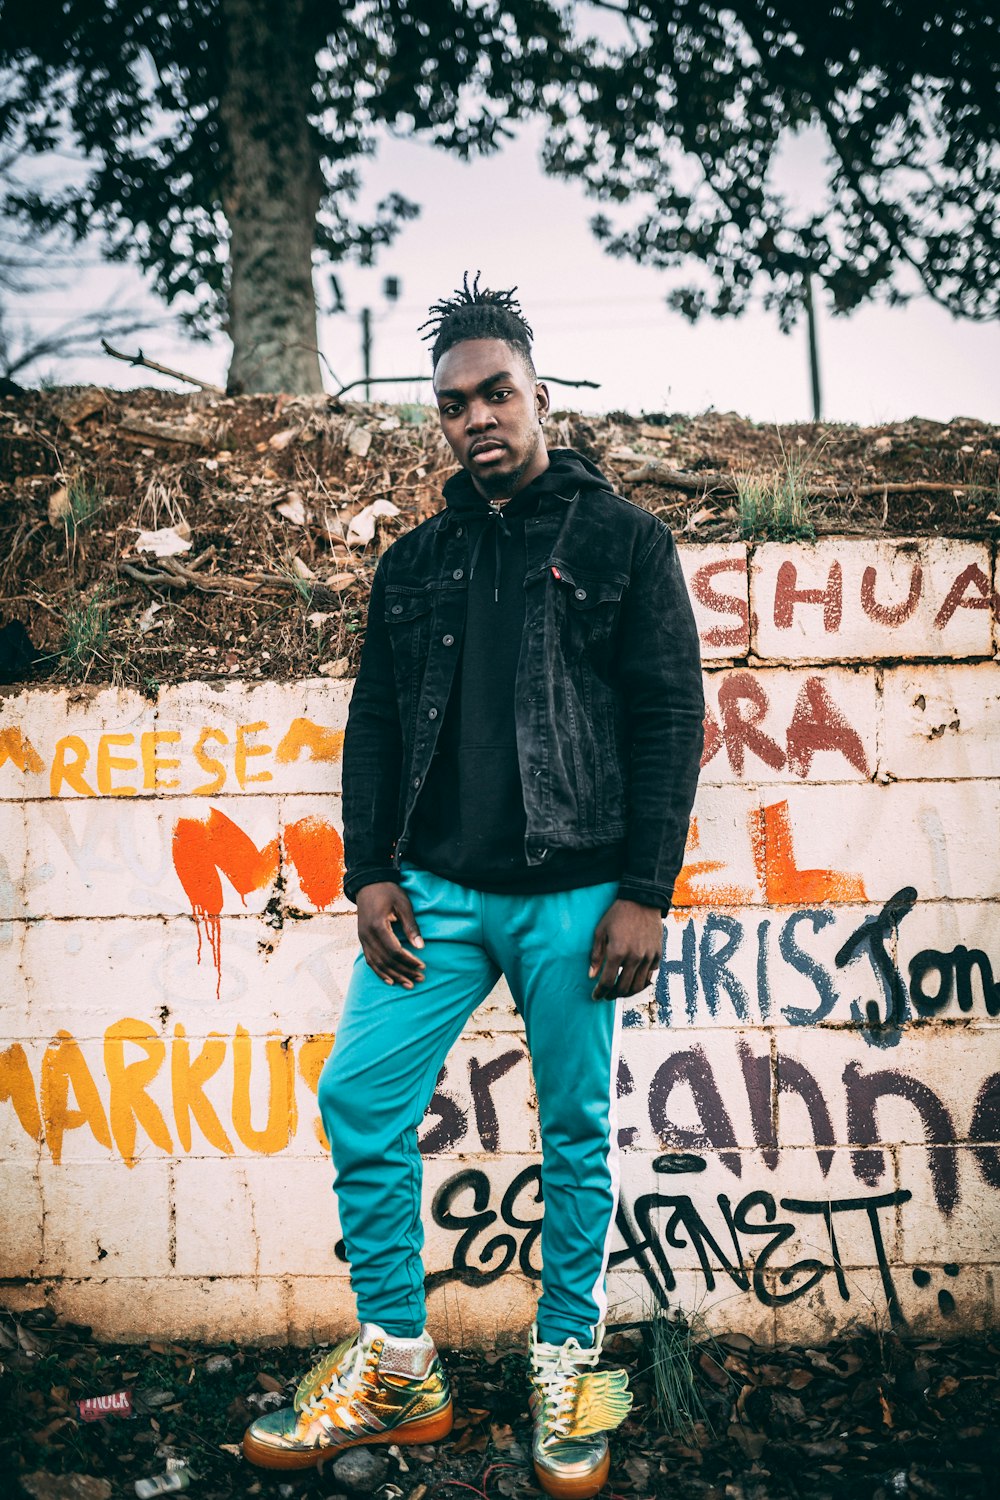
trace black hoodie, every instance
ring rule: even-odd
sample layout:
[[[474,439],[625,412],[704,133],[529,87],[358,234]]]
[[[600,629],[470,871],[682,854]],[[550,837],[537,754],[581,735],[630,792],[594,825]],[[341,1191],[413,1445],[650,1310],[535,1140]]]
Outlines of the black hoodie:
[[[412,863],[471,888],[509,894],[529,894],[565,890],[618,879],[624,867],[624,843],[583,850],[554,849],[540,865],[527,866],[524,850],[526,825],[515,732],[515,684],[525,620],[524,580],[527,568],[525,517],[563,508],[583,487],[613,491],[599,469],[571,449],[552,449],[548,469],[498,509],[482,498],[465,470],[448,480],[443,491],[449,509],[463,516],[468,541],[469,573],[467,616],[461,658],[428,775],[415,807],[405,857]]]

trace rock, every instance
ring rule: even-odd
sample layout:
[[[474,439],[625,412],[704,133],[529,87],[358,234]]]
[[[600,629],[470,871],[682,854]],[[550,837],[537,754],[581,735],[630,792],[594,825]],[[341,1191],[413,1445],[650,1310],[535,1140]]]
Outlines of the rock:
[[[84,1474],[49,1475],[43,1472],[36,1472],[20,1477],[21,1487],[36,1500],[110,1500],[113,1488],[107,1480]]]
[[[331,1472],[336,1481],[353,1494],[366,1494],[374,1490],[385,1481],[389,1466],[387,1457],[364,1448],[346,1451],[332,1466]]]
[[[72,514],[72,507],[69,500],[68,490],[66,486],[60,486],[49,495],[48,506],[48,522],[55,527],[60,527],[64,525]]]
[[[213,1375],[230,1374],[233,1369],[232,1360],[227,1356],[219,1354],[210,1357],[203,1367],[206,1374]]]
[[[259,1413],[280,1409],[290,1403],[288,1398],[281,1392],[266,1391],[262,1393],[250,1393],[244,1398],[248,1406]]]
[[[174,1399],[174,1391],[168,1388],[152,1388],[136,1392],[137,1400],[147,1409],[155,1409],[171,1403]]]

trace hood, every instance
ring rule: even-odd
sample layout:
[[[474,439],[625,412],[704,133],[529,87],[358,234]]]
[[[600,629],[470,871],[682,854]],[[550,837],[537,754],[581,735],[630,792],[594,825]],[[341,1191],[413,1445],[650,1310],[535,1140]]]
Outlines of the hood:
[[[504,504],[503,511],[509,514],[519,514],[535,510],[548,499],[569,502],[583,489],[595,489],[614,493],[612,484],[591,461],[572,449],[556,448],[549,451],[549,466],[544,472]],[[470,475],[463,469],[449,478],[443,487],[443,494],[449,511],[464,514],[485,514],[493,511],[493,507],[477,490]]]

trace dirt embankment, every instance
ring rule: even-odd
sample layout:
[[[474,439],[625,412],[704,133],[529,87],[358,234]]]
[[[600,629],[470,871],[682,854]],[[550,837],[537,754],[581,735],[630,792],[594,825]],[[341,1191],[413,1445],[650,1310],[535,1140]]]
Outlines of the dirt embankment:
[[[398,535],[441,507],[441,484],[455,466],[430,407],[332,401],[328,398],[178,396],[145,389],[124,392],[67,388],[0,399],[0,645],[0,680],[119,682],[153,693],[161,684],[189,678],[348,676],[356,669],[371,578],[379,555]],[[1000,429],[968,418],[944,424],[918,419],[873,429],[834,424],[768,427],[725,413],[590,417],[559,411],[548,429],[550,444],[575,447],[602,466],[624,495],[665,519],[682,541],[711,541],[830,533],[995,535],[1000,524]]]

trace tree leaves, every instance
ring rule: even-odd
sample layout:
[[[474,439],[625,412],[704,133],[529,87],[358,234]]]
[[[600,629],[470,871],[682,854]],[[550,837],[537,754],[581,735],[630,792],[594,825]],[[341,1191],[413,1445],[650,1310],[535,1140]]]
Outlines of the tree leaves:
[[[552,132],[545,149],[546,166],[557,175],[581,178],[594,197],[631,204],[625,220],[599,213],[591,225],[609,253],[673,271],[697,262],[703,270],[693,282],[671,286],[668,303],[687,317],[739,315],[759,291],[787,329],[804,305],[808,277],[824,285],[834,312],[847,313],[871,298],[896,302],[921,289],[957,315],[987,319],[1000,309],[1000,232],[993,207],[1000,184],[996,50],[985,46],[988,8],[974,0],[943,11],[928,1],[864,0],[831,11],[792,1],[742,0],[727,7],[623,0],[629,36],[592,60],[589,84],[550,109]],[[823,132],[828,152],[821,208],[796,210],[774,184],[780,152],[789,136],[808,128]]]

